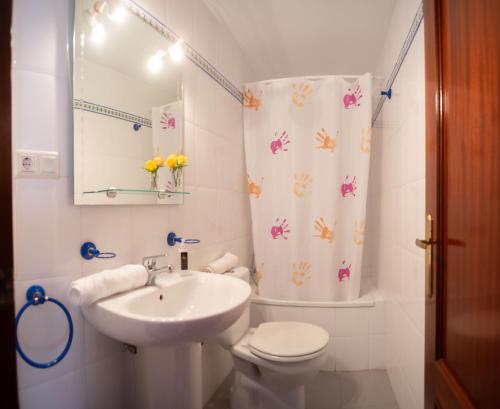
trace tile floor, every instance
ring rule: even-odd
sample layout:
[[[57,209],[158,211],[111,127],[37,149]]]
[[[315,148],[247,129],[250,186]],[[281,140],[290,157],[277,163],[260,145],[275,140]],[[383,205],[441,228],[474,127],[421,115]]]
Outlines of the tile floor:
[[[321,372],[310,384],[306,385],[306,409],[398,409],[398,407],[385,370],[370,370],[368,371],[340,372]],[[233,380],[233,373],[227,378],[207,404],[204,409],[229,409],[229,390]]]

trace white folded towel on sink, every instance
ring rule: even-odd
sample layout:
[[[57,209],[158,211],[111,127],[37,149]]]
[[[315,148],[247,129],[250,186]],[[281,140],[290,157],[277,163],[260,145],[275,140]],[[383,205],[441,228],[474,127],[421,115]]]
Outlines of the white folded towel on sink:
[[[72,304],[80,306],[90,304],[102,298],[118,293],[144,286],[147,282],[148,276],[146,269],[143,265],[125,265],[115,269],[105,270],[79,279],[72,282],[69,291],[69,297]]]
[[[205,272],[222,274],[230,270],[238,265],[238,257],[231,253],[225,253],[222,257],[206,265],[203,269]]]

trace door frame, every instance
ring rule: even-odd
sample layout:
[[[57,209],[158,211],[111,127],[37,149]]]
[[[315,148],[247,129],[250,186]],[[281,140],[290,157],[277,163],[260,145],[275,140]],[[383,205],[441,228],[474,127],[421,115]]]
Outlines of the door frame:
[[[13,221],[12,198],[12,128],[11,117],[12,109],[11,86],[11,36],[12,14],[12,0],[2,3],[3,10],[0,14],[0,79],[0,104],[1,108],[0,113],[0,230],[2,234],[2,248],[0,252],[0,348],[2,359],[2,382],[0,382],[0,397],[5,407],[18,408],[18,398],[16,364],[15,335],[14,279],[13,274],[14,261],[13,252]]]
[[[442,319],[442,312],[439,307],[442,299],[443,247],[443,205],[444,194],[443,190],[444,150],[444,136],[443,127],[444,123],[442,65],[442,44],[441,29],[440,0],[423,0],[424,22],[425,54],[425,93],[426,117],[426,214],[431,214],[434,220],[434,243],[432,266],[433,270],[432,281],[433,295],[425,298],[425,409],[434,409],[435,405],[434,374],[435,361],[438,356],[442,356],[442,352],[436,349],[441,343],[438,339],[441,335],[437,329]]]

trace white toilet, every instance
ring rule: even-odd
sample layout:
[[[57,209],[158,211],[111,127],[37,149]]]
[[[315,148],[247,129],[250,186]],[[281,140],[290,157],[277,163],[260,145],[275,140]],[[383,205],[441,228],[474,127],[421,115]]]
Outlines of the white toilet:
[[[270,322],[263,323],[256,328],[250,328],[250,313],[248,307],[238,321],[218,336],[216,340],[224,347],[231,351],[235,367],[236,374],[235,383],[231,392],[231,409],[305,409],[305,399],[304,386],[307,381],[315,376],[326,359],[326,354],[329,338],[328,332],[321,327],[307,323],[290,321]],[[244,267],[237,267],[230,275],[249,282],[249,270]]]

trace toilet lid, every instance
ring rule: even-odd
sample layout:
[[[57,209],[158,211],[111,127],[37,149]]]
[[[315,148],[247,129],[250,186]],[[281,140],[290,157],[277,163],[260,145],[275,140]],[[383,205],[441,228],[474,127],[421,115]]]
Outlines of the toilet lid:
[[[320,327],[315,325],[299,322],[287,321],[285,322],[268,322],[260,324],[251,337],[249,344],[251,352],[260,357],[265,359],[276,360],[282,360],[288,358],[311,357],[323,349],[327,346],[329,339],[329,333]]]

